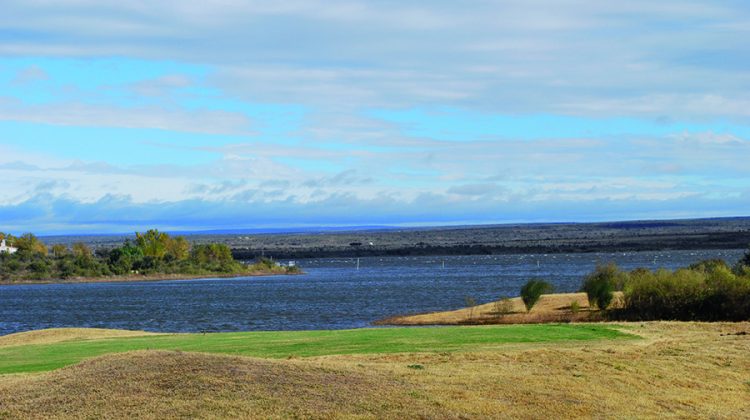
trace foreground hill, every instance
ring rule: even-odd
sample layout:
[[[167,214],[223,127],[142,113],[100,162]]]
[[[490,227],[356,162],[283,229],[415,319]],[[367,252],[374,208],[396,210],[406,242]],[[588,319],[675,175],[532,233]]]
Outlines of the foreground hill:
[[[49,372],[0,375],[0,418],[301,418],[576,418],[581,417],[654,418],[668,415],[686,418],[750,418],[750,323],[656,323],[608,325],[641,337],[636,339],[610,339],[535,341],[502,341],[446,346],[446,340],[465,331],[500,331],[513,328],[541,328],[537,326],[454,327],[454,331],[430,342],[431,350],[361,353],[361,347],[371,340],[360,340],[341,354],[270,359],[163,350],[110,353]],[[0,348],[32,358],[45,348],[55,352],[66,346],[87,345],[94,348],[143,340],[163,340],[171,334],[150,337],[73,339],[52,344],[11,345]],[[232,351],[231,345],[255,347],[236,335],[224,343],[225,350]],[[452,328],[419,328],[429,335]],[[317,338],[310,337],[309,344],[323,351],[328,344],[316,345]],[[600,325],[581,324],[575,328],[604,328]],[[300,344],[292,340],[287,350]],[[7,363],[7,353],[0,360]]]

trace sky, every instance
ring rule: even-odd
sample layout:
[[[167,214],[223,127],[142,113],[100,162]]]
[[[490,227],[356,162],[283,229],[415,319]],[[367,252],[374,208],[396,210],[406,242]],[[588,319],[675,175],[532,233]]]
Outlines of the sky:
[[[747,1],[652,1],[605,2],[592,0],[423,1],[357,0],[214,1],[2,0],[0,19],[0,231],[48,234],[127,232],[152,228],[184,231],[342,226],[410,226],[747,216],[750,202],[750,12]]]

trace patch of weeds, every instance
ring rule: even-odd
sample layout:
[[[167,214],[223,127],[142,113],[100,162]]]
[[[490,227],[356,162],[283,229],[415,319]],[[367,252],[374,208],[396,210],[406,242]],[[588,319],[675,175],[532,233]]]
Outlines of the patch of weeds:
[[[570,310],[573,314],[577,314],[580,310],[580,305],[578,301],[572,301],[570,304]]]
[[[466,296],[464,300],[465,300],[465,302],[466,306],[470,308],[470,311],[469,320],[473,319],[474,311],[475,307],[477,306],[477,302],[476,299],[470,296]]]
[[[583,374],[579,373],[573,373],[572,376],[576,378],[583,378],[584,376]]]
[[[413,365],[408,365],[407,368],[415,370],[424,370],[424,366],[420,364],[411,364]]]
[[[500,316],[508,314],[513,313],[513,308],[514,306],[512,300],[509,298],[505,297],[498,301],[494,303],[494,311],[497,316]]]
[[[720,367],[731,367],[732,363],[733,362],[729,359],[720,359],[716,361],[715,360],[714,364]]]
[[[426,399],[426,396],[416,391],[410,391],[408,394],[411,398],[416,399]]]

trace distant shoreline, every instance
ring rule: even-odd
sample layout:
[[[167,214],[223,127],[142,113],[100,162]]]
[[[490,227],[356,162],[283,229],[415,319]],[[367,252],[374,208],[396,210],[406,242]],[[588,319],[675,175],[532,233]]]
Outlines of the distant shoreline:
[[[675,243],[668,246],[615,245],[573,246],[545,246],[525,247],[476,245],[472,246],[438,246],[412,247],[385,249],[362,249],[350,250],[346,249],[316,250],[303,249],[299,250],[269,249],[258,250],[250,249],[232,249],[233,258],[240,260],[251,260],[263,254],[272,255],[277,259],[286,260],[324,258],[353,258],[376,257],[423,257],[494,255],[538,254],[579,254],[625,252],[658,252],[681,251],[720,250],[747,250],[747,244],[743,238],[742,242],[716,244],[686,241],[680,244]]]
[[[252,273],[212,274],[189,275],[191,274],[165,274],[143,275],[114,276],[104,277],[75,277],[67,279],[27,280],[11,281],[4,281],[0,280],[0,286],[27,285],[73,284],[98,283],[119,283],[142,282],[172,281],[187,280],[224,279],[230,278],[253,277],[269,276],[298,275],[304,274],[303,272],[297,273],[287,273],[271,272],[263,273],[255,272]]]
[[[573,223],[512,225],[378,231],[341,232],[322,234],[281,234],[249,236],[233,235],[205,236],[206,240],[225,243],[231,247],[234,258],[248,260],[263,256],[271,256],[276,259],[327,258],[343,258],[401,256],[497,255],[520,254],[540,254],[695,250],[746,249],[750,243],[750,218],[619,222],[577,224]]]

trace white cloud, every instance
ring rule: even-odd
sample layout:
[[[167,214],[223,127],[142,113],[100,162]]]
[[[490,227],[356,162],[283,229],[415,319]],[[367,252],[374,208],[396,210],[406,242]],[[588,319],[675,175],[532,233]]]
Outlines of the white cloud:
[[[393,1],[223,1],[219,2],[89,1],[32,2],[15,0],[4,2],[0,25],[20,35],[9,35],[0,46],[0,54],[31,56],[133,57],[209,64],[218,70],[214,82],[228,94],[241,96],[244,100],[346,106],[351,109],[381,105],[406,106],[429,102],[478,108],[495,112],[540,112],[628,114],[634,112],[654,116],[694,117],[723,115],[747,118],[746,97],[738,87],[747,86],[748,31],[750,14],[739,2],[632,1],[619,3],[576,0],[531,2],[518,0],[502,2],[470,1],[461,3],[442,1],[411,4]],[[715,56],[718,45],[723,55]]]
[[[697,213],[717,203],[707,197],[733,197],[750,182],[750,169],[743,160],[750,154],[750,142],[738,133],[704,129],[668,134],[516,139],[482,133],[472,136],[458,123],[452,142],[406,134],[409,127],[372,117],[371,109],[451,108],[482,115],[576,115],[591,119],[604,117],[722,124],[749,125],[750,47],[750,11],[739,2],[721,1],[636,0],[618,3],[580,0],[431,2],[329,0],[181,2],[73,0],[4,1],[0,27],[5,29],[0,55],[32,61],[37,57],[65,57],[155,60],[172,63],[162,75],[119,85],[82,87],[50,69],[30,66],[6,77],[10,93],[0,100],[0,120],[59,125],[158,129],[173,132],[235,136],[236,144],[169,144],[221,157],[188,167],[114,164],[103,159],[79,161],[29,153],[0,145],[0,176],[7,177],[0,198],[13,212],[39,205],[39,224],[67,216],[54,206],[76,210],[92,223],[108,223],[97,212],[111,211],[132,225],[185,217],[193,226],[217,226],[237,220],[257,218],[261,224],[342,220],[353,223],[488,220],[494,217],[572,217],[579,220],[598,209],[609,218],[636,211],[675,215],[685,207]],[[300,115],[286,118],[252,110],[267,105],[304,108]],[[20,88],[36,88],[56,82],[52,100],[35,100]],[[739,203],[728,199],[715,213],[741,211]],[[204,68],[199,77],[179,66]]]
[[[168,107],[147,105],[131,107],[114,105],[94,104],[84,102],[39,104],[29,105],[15,99],[0,97],[0,121],[17,121],[46,124],[74,126],[91,126],[125,128],[145,128],[209,134],[252,135],[256,134],[252,129],[252,123],[246,114],[227,111],[206,109],[196,110],[188,110],[178,107]]]
[[[11,82],[12,85],[18,85],[22,86],[49,79],[49,75],[42,68],[38,66],[32,65],[20,71]]]

